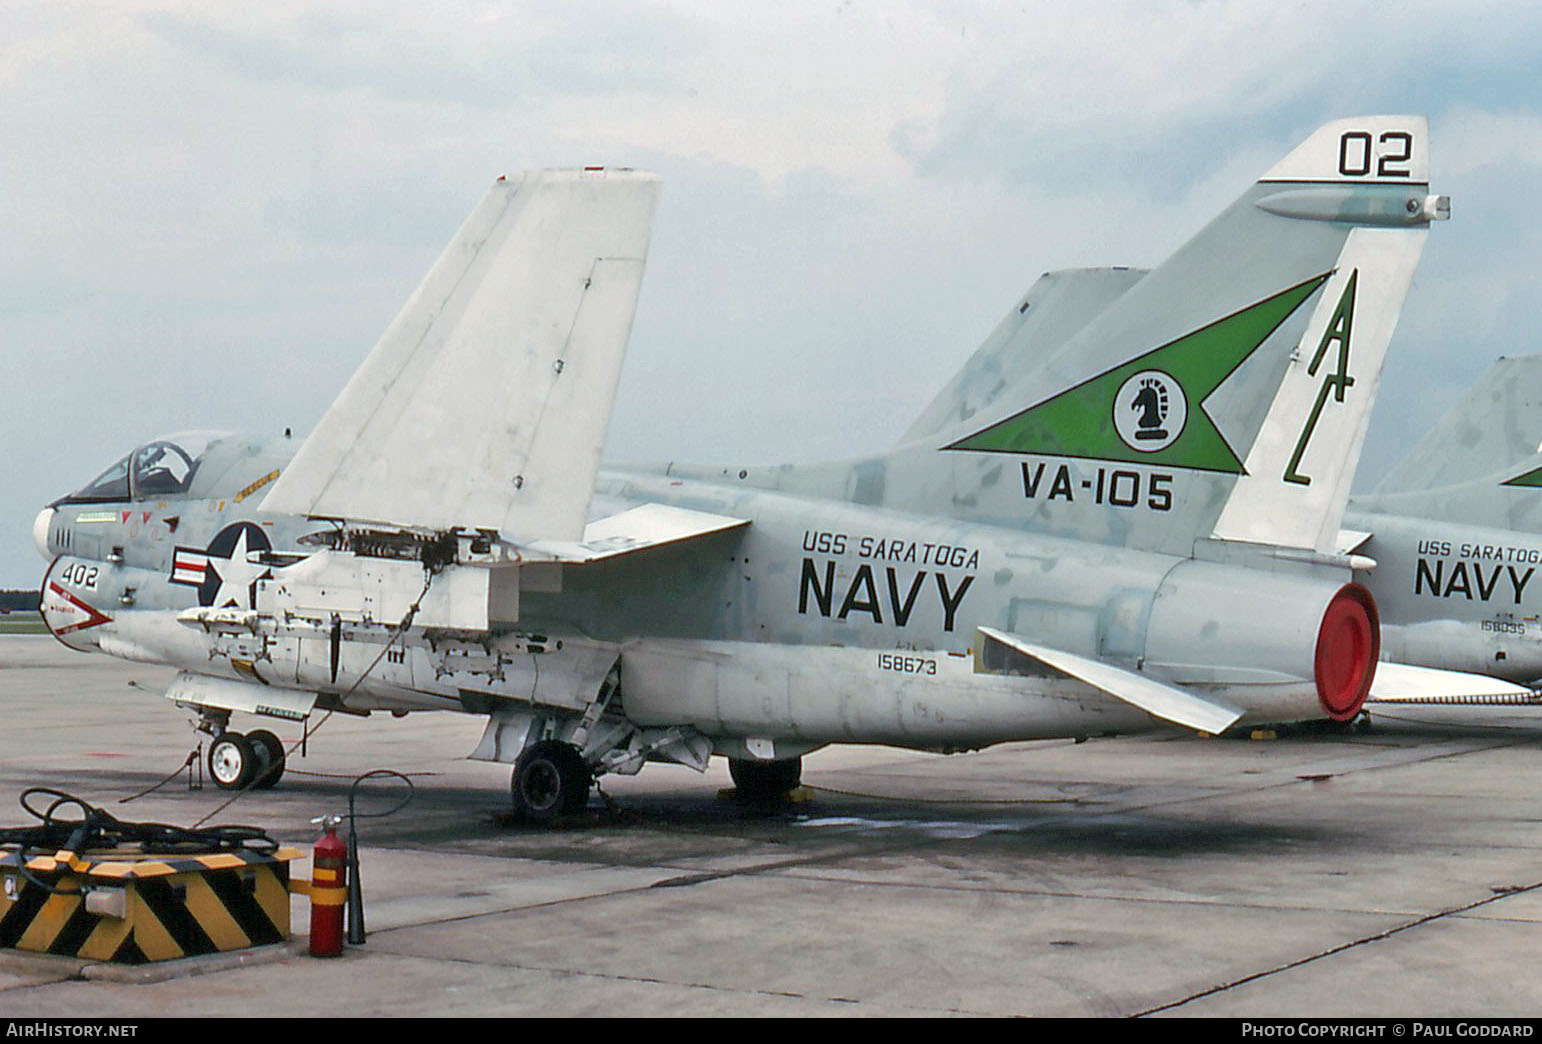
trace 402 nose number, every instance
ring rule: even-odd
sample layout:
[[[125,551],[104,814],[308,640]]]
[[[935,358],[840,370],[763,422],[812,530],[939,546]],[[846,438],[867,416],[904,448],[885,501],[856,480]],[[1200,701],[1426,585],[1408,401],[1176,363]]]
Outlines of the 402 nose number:
[[[79,588],[95,591],[100,567],[83,563],[72,563],[67,565],[61,570],[59,575],[61,580]]]

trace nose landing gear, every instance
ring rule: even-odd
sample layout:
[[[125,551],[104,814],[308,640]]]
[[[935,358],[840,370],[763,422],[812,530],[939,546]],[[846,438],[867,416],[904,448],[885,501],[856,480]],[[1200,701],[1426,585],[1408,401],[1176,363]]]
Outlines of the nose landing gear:
[[[209,774],[219,788],[229,790],[241,790],[250,786],[256,789],[269,789],[277,783],[285,768],[285,757],[283,745],[276,735],[266,730],[257,730],[248,735],[226,730],[218,734],[209,748],[207,763]]]

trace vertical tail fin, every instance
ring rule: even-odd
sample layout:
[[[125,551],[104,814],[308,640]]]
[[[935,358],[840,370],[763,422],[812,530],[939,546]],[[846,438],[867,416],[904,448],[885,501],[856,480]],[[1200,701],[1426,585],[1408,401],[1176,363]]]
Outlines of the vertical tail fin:
[[[1218,538],[1332,552],[1380,379],[1383,360],[1423,245],[1426,228],[1359,228],[1352,229],[1288,368],[1213,533]]]
[[[1420,491],[1463,483],[1481,475],[1512,468],[1542,451],[1542,355],[1499,358],[1373,490],[1378,495]]]
[[[1369,495],[1357,496],[1351,506],[1356,513],[1372,512],[1534,533],[1542,532],[1542,355],[1499,359]],[[1356,525],[1369,525],[1363,518]]]
[[[1331,550],[1393,327],[1431,220],[1445,215],[1446,201],[1428,196],[1427,125],[1420,117],[1383,116],[1337,121],[1318,130],[1174,255],[1122,294],[1042,365],[964,425],[954,425],[933,444],[962,457],[952,466],[955,504],[972,500],[977,514],[1088,539],[1187,553],[1205,537]],[[1023,471],[1023,485],[1000,482],[1001,453],[1009,456]]]

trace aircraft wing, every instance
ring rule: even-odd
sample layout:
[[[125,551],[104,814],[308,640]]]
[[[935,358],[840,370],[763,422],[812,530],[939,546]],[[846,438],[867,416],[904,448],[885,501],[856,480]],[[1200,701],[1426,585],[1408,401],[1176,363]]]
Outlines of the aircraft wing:
[[[530,172],[495,183],[269,492],[263,510],[430,530],[463,527],[496,531],[508,542],[581,540],[638,293],[660,184],[656,176],[628,169]]]
[[[1096,660],[1034,644],[1019,636],[981,626],[979,633],[986,640],[1011,649],[1061,674],[1072,677],[1159,718],[1207,733],[1218,734],[1236,722],[1242,715],[1243,711],[1218,700],[1207,699],[1143,675]],[[982,641],[981,655],[987,655]]]
[[[1382,662],[1377,665],[1375,677],[1367,704],[1454,705],[1517,705],[1542,704],[1542,698],[1530,688],[1487,676],[1394,663]]]

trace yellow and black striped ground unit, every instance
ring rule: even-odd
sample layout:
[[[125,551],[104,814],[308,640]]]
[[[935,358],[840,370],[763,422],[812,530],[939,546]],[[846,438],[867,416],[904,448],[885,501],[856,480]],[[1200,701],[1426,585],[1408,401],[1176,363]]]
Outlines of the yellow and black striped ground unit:
[[[289,937],[289,863],[304,856],[298,849],[280,848],[270,854],[247,850],[209,855],[169,857],[93,852],[83,857],[31,855],[25,866],[32,880],[19,872],[16,852],[0,858],[0,947],[120,963],[139,964],[281,942]]]

